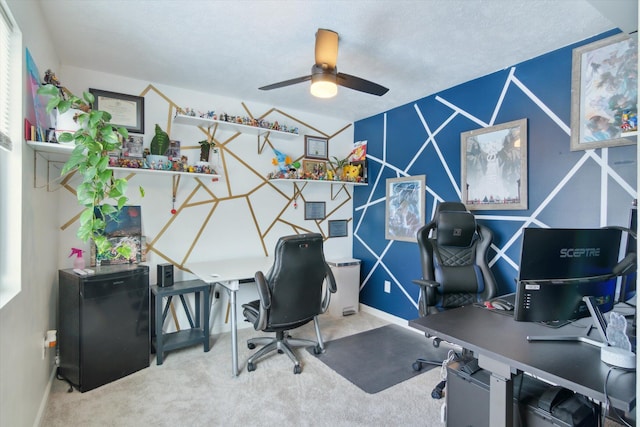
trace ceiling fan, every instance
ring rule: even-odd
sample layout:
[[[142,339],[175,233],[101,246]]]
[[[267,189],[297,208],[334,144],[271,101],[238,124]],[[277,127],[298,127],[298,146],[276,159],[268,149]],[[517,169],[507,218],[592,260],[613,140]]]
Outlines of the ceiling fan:
[[[384,95],[389,89],[367,80],[351,75],[337,72],[338,38],[338,33],[325,29],[318,29],[316,34],[315,55],[315,63],[312,67],[311,71],[311,75],[300,77],[265,86],[258,88],[261,90],[271,90],[311,80],[311,91],[312,95],[323,98],[328,98],[337,95],[337,85],[349,88],[358,91],[380,96]]]

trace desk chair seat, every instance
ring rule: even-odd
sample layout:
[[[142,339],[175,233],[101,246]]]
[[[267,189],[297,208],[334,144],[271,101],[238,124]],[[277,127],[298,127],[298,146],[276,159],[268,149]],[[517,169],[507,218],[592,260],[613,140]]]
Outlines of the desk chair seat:
[[[420,316],[435,315],[442,311],[474,303],[483,302],[495,297],[497,293],[497,285],[488,263],[488,251],[493,237],[490,229],[477,223],[473,214],[467,210],[464,204],[457,202],[444,202],[439,204],[433,220],[418,231],[417,237],[423,277],[412,281],[421,288],[418,303]],[[420,370],[423,364],[443,363],[420,358],[413,365],[414,370]],[[437,348],[441,340],[435,336],[433,343]]]
[[[294,373],[299,374],[302,369],[299,361],[291,347],[304,346],[313,346],[316,355],[325,350],[318,322],[318,315],[324,313],[328,308],[331,294],[337,290],[333,274],[324,257],[322,235],[315,233],[286,236],[279,239],[275,249],[273,265],[266,275],[259,270],[255,275],[259,298],[242,306],[245,319],[253,324],[255,330],[266,332],[275,332],[275,337],[261,337],[249,339],[247,343],[249,349],[253,349],[258,345],[265,345],[247,360],[247,370],[251,372],[256,369],[256,361],[274,350],[287,354],[294,364]],[[306,324],[314,320],[317,341],[292,338],[289,332]]]

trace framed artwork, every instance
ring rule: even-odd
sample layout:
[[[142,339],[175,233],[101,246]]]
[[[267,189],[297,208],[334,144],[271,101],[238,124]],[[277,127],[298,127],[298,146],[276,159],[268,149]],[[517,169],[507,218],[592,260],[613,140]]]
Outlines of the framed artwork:
[[[527,186],[527,119],[522,119],[486,128],[461,133],[461,173],[462,201],[469,210],[526,210],[528,205]]]
[[[328,138],[314,136],[310,136],[306,135],[305,138],[305,158],[325,160],[328,160]]]
[[[385,222],[385,238],[391,240],[399,240],[411,242],[417,242],[416,233],[425,223],[425,189],[426,177],[424,175],[398,178],[391,178],[386,180],[386,199]]]
[[[111,114],[112,117],[111,122],[114,126],[126,128],[128,132],[144,134],[144,98],[142,97],[106,91],[90,88],[89,90],[95,97],[93,108],[97,110],[105,111]]]
[[[328,238],[337,237],[348,237],[348,220],[328,220]]]
[[[304,213],[304,220],[321,220],[325,218],[326,214],[326,202],[305,202]]]
[[[303,159],[302,166],[303,172],[305,176],[324,176],[326,173],[326,162],[322,161],[313,160],[309,160]]]
[[[111,251],[106,254],[97,255],[97,250],[94,243],[91,246],[91,265],[109,265],[133,263],[137,263],[146,261],[146,237],[142,236],[141,219],[141,206],[124,206],[118,211],[105,217],[105,227],[104,232],[111,244]],[[125,258],[118,254],[117,248],[121,246],[127,246],[131,249],[129,258]],[[98,218],[103,218],[100,210],[97,207],[94,211]]]
[[[616,146],[629,145],[637,143],[637,85],[638,63],[637,35],[631,37],[625,34],[620,34],[574,49],[572,62],[571,140],[570,149],[574,151]]]

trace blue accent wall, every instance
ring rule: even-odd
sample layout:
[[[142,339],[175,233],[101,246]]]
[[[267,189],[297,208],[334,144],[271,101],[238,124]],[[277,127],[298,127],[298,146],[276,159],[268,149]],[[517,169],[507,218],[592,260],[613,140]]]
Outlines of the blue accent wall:
[[[360,302],[403,319],[417,318],[418,287],[411,280],[421,277],[417,243],[385,239],[385,196],[387,179],[426,174],[426,221],[431,220],[436,204],[441,201],[460,201],[461,159],[460,152],[462,132],[526,118],[528,131],[528,210],[475,211],[478,221],[491,228],[495,235],[490,255],[491,267],[499,283],[500,295],[514,291],[518,269],[522,227],[599,227],[605,225],[628,225],[632,201],[637,198],[637,145],[570,152],[571,70],[573,48],[613,35],[619,31],[610,31],[575,45],[569,46],[371,117],[355,122],[354,141],[367,140],[368,174],[369,186],[354,188],[354,257],[362,260]],[[391,281],[391,293],[384,293],[384,281]]]

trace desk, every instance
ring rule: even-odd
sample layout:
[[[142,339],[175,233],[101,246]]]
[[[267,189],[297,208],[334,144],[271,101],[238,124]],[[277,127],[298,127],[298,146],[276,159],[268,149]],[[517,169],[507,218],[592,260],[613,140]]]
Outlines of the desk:
[[[512,375],[518,371],[527,372],[539,378],[574,391],[600,402],[605,402],[604,388],[609,367],[600,360],[600,348],[581,342],[527,342],[527,335],[574,335],[580,331],[574,324],[554,329],[535,323],[514,321],[513,317],[471,305],[408,321],[410,326],[417,329],[473,351],[481,367],[491,372],[490,391],[490,426],[510,426],[513,419],[513,388],[511,383]],[[613,407],[629,412],[635,405],[636,373],[613,370],[606,382],[607,395]]]
[[[175,282],[173,286],[161,287],[152,284],[151,289],[154,302],[154,306],[156,357],[156,362],[158,366],[163,363],[164,351],[167,351],[192,345],[202,343],[206,353],[210,350],[209,318],[209,311],[211,285],[200,280]],[[163,333],[162,328],[173,296],[179,296],[181,300],[190,328],[175,332]],[[183,294],[195,293],[195,323],[192,318]],[[167,297],[167,301],[163,311],[163,297]]]
[[[225,288],[229,296],[229,301],[231,309],[231,333],[232,355],[232,375],[237,377],[238,373],[237,319],[236,294],[239,289],[240,281],[248,279],[252,279],[257,271],[262,271],[266,274],[273,264],[273,257],[263,257],[251,257],[212,261],[187,264],[186,267],[201,280],[210,284],[219,284]]]

